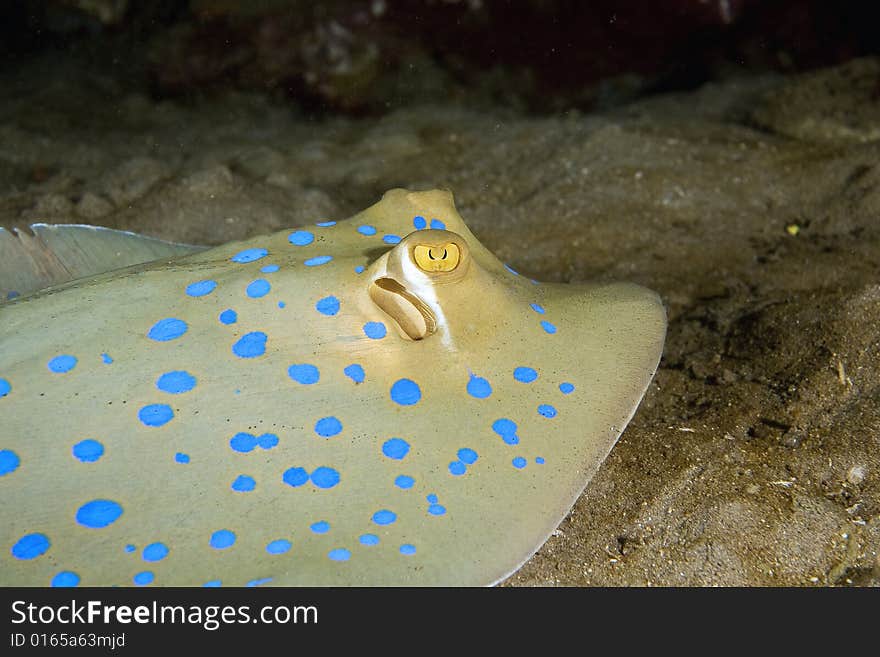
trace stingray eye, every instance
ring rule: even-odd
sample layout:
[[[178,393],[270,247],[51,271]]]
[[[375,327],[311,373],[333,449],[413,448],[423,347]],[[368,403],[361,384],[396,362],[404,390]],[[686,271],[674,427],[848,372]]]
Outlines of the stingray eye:
[[[413,258],[420,269],[427,272],[448,272],[452,271],[459,265],[461,258],[461,253],[459,247],[453,243],[449,243],[443,246],[416,245],[413,250]]]

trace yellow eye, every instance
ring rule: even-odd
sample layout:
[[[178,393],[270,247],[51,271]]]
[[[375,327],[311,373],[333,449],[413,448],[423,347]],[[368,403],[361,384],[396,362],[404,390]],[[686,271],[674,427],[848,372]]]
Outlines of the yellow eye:
[[[413,250],[413,258],[420,269],[427,272],[448,272],[454,270],[459,264],[461,257],[461,253],[459,247],[453,243],[448,243],[442,246],[416,245]]]

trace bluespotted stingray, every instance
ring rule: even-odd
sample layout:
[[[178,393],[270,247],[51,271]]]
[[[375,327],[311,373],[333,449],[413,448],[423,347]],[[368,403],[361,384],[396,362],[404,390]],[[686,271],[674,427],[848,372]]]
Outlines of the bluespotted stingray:
[[[536,283],[499,261],[467,229],[448,192],[391,190],[381,201],[346,221],[329,221],[209,249],[171,245],[116,231],[36,225],[33,235],[0,231],[0,291],[12,298],[0,307],[0,585],[491,585],[515,571],[540,547],[569,510],[629,422],[657,367],[665,335],[665,312],[656,294],[633,284],[573,285]]]

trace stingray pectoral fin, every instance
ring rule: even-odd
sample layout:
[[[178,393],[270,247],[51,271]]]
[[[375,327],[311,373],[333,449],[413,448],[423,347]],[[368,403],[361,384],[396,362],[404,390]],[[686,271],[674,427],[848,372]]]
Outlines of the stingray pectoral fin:
[[[436,319],[428,306],[420,299],[392,278],[385,277],[375,280],[370,287],[369,294],[374,303],[393,319],[407,336],[413,340],[423,339],[434,333],[436,329]]]
[[[59,285],[70,281],[167,257],[176,257],[202,251],[204,247],[169,242],[128,232],[87,225],[35,224],[30,227],[33,234],[20,230],[7,230],[0,227],[0,302],[5,301],[9,292],[16,296],[24,296],[50,286]]]

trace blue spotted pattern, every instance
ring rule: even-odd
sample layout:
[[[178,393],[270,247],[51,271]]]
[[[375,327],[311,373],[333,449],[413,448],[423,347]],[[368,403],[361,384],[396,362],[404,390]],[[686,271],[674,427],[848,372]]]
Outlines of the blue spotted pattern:
[[[4,476],[16,470],[20,464],[20,460],[18,456],[13,450],[4,449],[0,451],[0,476]]]
[[[30,560],[38,557],[45,553],[50,547],[51,543],[49,539],[46,535],[39,533],[34,533],[23,536],[12,546],[11,551],[12,555],[17,559],[22,560]]]
[[[72,449],[73,456],[81,462],[90,463],[98,461],[104,453],[104,446],[98,441],[91,439],[86,439],[75,444]]]
[[[540,323],[544,331],[549,334],[556,334],[557,330],[556,326],[546,320],[542,320]]]
[[[179,370],[163,373],[156,382],[156,387],[161,391],[172,394],[181,394],[192,390],[196,385],[196,378],[188,372]]]
[[[265,257],[269,252],[263,248],[250,248],[242,251],[233,256],[230,260],[237,263],[248,263]]]
[[[155,323],[150,329],[147,334],[150,339],[161,342],[174,340],[185,334],[188,329],[186,322],[176,318],[165,318]]]
[[[426,228],[427,224],[426,219],[422,216],[414,216],[413,223],[414,227],[418,230],[422,230]]]
[[[142,556],[143,561],[154,562],[160,561],[168,555],[170,551],[166,545],[160,542],[155,542],[148,545],[143,549]]]
[[[254,490],[256,486],[256,481],[251,477],[247,475],[239,475],[233,482],[231,485],[232,490],[239,492],[249,492]]]
[[[399,244],[402,238],[400,236],[393,234],[388,234],[383,237],[383,241],[385,244],[394,245]]]
[[[416,553],[416,547],[411,544],[402,544],[399,549],[400,553],[407,556],[412,555]]]
[[[575,386],[568,382],[564,382],[560,384],[559,388],[562,393],[567,395],[571,393],[575,390]]]
[[[318,534],[324,534],[330,531],[330,524],[326,521],[319,521],[310,525],[310,529],[313,533]]]
[[[279,443],[279,439],[277,435],[269,433],[263,434],[258,437],[252,434],[244,432],[241,432],[234,435],[230,442],[230,447],[235,451],[245,453],[252,451],[258,446],[265,450],[273,448]]]
[[[328,558],[334,561],[338,561],[342,562],[347,561],[351,558],[351,552],[344,548],[335,548],[328,553]]]
[[[263,273],[274,273],[280,270],[279,265],[275,264],[269,264],[261,267],[260,271]]]
[[[556,417],[557,413],[556,408],[551,405],[547,404],[541,404],[538,408],[538,413],[546,418],[552,418]]]
[[[365,372],[362,366],[358,364],[352,364],[345,367],[343,371],[346,376],[356,383],[362,383],[365,379]]]
[[[471,374],[467,386],[467,390],[468,394],[475,398],[482,399],[489,397],[492,393],[492,387],[487,379]]]
[[[51,587],[76,587],[80,582],[80,578],[77,573],[70,571],[61,571],[54,576],[50,584]]]
[[[475,450],[468,448],[463,448],[458,450],[457,455],[459,460],[468,465],[475,463],[478,458],[478,454]]]
[[[382,453],[390,459],[399,460],[403,459],[408,453],[411,447],[408,442],[400,438],[391,438],[382,445]]]
[[[338,298],[332,295],[323,298],[318,301],[315,306],[318,312],[328,316],[334,316],[340,311],[340,303]]]
[[[12,388],[8,380],[0,378],[0,398],[4,397],[10,393]]]
[[[364,323],[363,330],[366,336],[372,339],[381,339],[385,337],[387,333],[387,330],[385,326],[382,322],[376,322],[372,321],[365,324]]]
[[[268,294],[271,289],[270,283],[264,279],[258,279],[251,282],[246,289],[246,294],[252,298],[260,298]]]
[[[317,256],[304,261],[303,265],[311,267],[323,265],[333,260],[333,257],[329,255],[323,255],[321,256]]]
[[[236,542],[236,534],[230,530],[222,529],[213,533],[208,544],[215,549],[226,549],[230,547]]]
[[[311,364],[293,364],[288,369],[288,374],[291,379],[301,384],[308,385],[314,384],[318,382],[320,378],[320,373],[317,367]]]
[[[151,404],[141,408],[138,413],[139,420],[146,426],[155,427],[161,427],[170,421],[174,416],[173,410],[166,404]]]
[[[501,437],[505,443],[513,445],[518,443],[519,439],[517,435],[517,424],[506,418],[502,418],[495,421],[492,426],[493,431]]]
[[[182,464],[188,464],[190,461],[190,455],[180,452],[175,454],[175,462]]]
[[[305,246],[311,244],[314,240],[314,234],[308,231],[299,230],[289,234],[288,241],[295,246]]]
[[[376,234],[378,230],[374,226],[368,225],[362,225],[357,228],[357,232],[363,235],[368,236],[372,236]]]
[[[415,482],[414,478],[410,476],[406,475],[400,475],[395,478],[395,485],[399,488],[405,490],[412,488]]]
[[[340,481],[341,477],[339,472],[332,468],[324,466],[320,466],[313,471],[310,476],[312,482],[317,488],[327,489],[335,487]]]
[[[59,355],[50,360],[47,365],[49,370],[55,373],[66,373],[72,370],[77,365],[77,357],[70,355]]]
[[[298,487],[303,485],[309,481],[309,474],[303,467],[292,467],[284,472],[282,478],[286,484],[292,487]]]
[[[384,510],[380,510],[374,513],[372,517],[373,522],[378,525],[388,525],[394,523],[397,519],[397,515],[392,511],[385,509]]]
[[[417,383],[409,379],[403,378],[395,382],[392,386],[390,392],[391,399],[398,404],[406,406],[417,404],[421,398],[421,390]]]
[[[285,539],[278,539],[272,541],[266,545],[266,551],[271,554],[282,554],[288,552],[292,546],[291,542]]]
[[[434,230],[446,230],[446,224],[439,219],[433,218],[430,223],[430,228]]]
[[[150,571],[144,571],[136,574],[133,578],[133,583],[139,586],[145,586],[150,584],[154,581],[155,577],[154,573]]]
[[[216,289],[217,285],[216,281],[212,280],[203,280],[189,284],[186,288],[186,295],[193,297],[200,297],[208,295]]]
[[[232,309],[226,309],[220,313],[218,318],[220,322],[226,325],[230,325],[237,322],[237,313]]]
[[[232,345],[232,352],[240,358],[253,358],[261,356],[265,353],[267,336],[264,332],[256,331],[245,334]]]
[[[512,464],[515,468],[520,469],[525,468],[527,463],[526,459],[521,456],[517,456],[512,460]]]
[[[374,534],[367,533],[360,536],[359,541],[362,545],[369,546],[377,545],[380,541],[379,537]]]
[[[103,528],[115,522],[123,513],[123,507],[115,501],[103,499],[96,499],[81,506],[76,513],[76,521],[83,526],[91,528]]]
[[[514,371],[514,378],[518,381],[524,383],[530,383],[536,380],[538,377],[537,371],[530,367],[521,366],[516,368]]]
[[[318,420],[315,426],[315,432],[320,436],[327,438],[334,436],[340,433],[343,427],[341,422],[338,418],[330,416]]]

